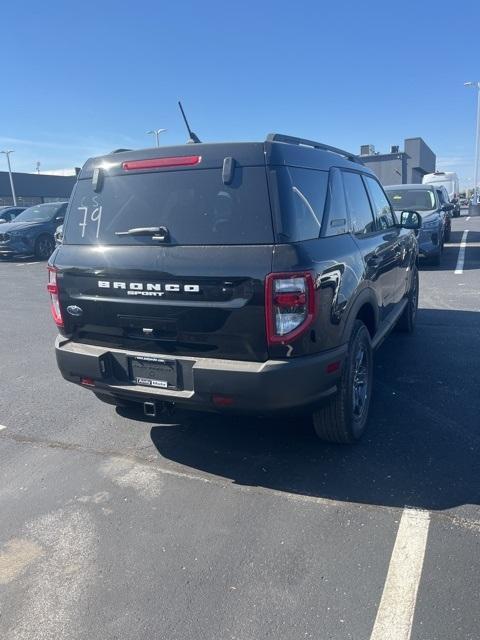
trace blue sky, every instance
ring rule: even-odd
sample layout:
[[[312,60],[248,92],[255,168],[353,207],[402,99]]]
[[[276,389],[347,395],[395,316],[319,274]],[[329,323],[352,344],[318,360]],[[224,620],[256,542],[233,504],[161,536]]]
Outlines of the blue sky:
[[[12,159],[15,170],[34,171],[37,160],[45,170],[81,165],[89,155],[99,154],[118,147],[146,147],[152,144],[145,132],[154,127],[166,127],[163,144],[185,142],[186,134],[176,104],[181,97],[194,130],[205,141],[262,139],[270,130],[313,138],[357,152],[361,143],[373,143],[378,151],[387,152],[391,144],[402,144],[405,137],[422,136],[437,154],[439,168],[457,171],[463,180],[473,176],[475,92],[462,86],[465,80],[480,79],[480,2],[411,1],[281,1],[261,0],[189,2],[181,0],[129,2],[116,0],[40,3],[36,1],[5,2],[2,6],[2,89],[0,103],[0,148],[16,149]]]

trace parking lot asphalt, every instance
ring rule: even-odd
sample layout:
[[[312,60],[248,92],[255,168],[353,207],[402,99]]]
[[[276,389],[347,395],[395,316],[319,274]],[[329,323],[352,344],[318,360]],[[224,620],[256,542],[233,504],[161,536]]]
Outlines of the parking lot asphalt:
[[[124,639],[213,640],[294,639],[477,640],[480,636],[480,386],[480,218],[463,217],[452,221],[452,234],[440,267],[421,266],[421,293],[417,329],[411,337],[394,332],[375,354],[375,388],[369,431],[359,444],[349,447],[319,443],[305,420],[227,417],[180,413],[156,423],[102,404],[88,391],[66,383],[57,371],[53,348],[56,331],[48,307],[45,264],[28,260],[0,263],[0,632],[1,640]]]

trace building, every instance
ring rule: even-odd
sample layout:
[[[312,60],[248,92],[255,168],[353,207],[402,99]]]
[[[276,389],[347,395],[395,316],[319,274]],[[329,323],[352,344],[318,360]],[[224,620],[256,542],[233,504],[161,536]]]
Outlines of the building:
[[[66,176],[20,173],[14,172],[12,173],[18,206],[29,206],[46,202],[51,202],[68,200],[76,180],[76,176]],[[0,171],[0,206],[13,204],[13,200],[8,172]]]
[[[404,139],[404,150],[400,151],[399,146],[392,146],[390,153],[384,154],[376,153],[373,145],[362,145],[359,158],[364,164],[374,171],[382,184],[386,185],[412,183],[421,183],[425,174],[435,172],[436,156],[421,137]]]
[[[53,170],[37,171],[37,173],[44,175],[70,176],[77,176],[81,169],[77,167],[74,168],[57,169]]]

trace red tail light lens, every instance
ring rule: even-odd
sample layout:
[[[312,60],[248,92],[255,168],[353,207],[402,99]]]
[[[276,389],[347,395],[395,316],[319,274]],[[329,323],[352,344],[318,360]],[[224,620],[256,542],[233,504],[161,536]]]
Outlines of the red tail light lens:
[[[234,398],[231,396],[219,394],[213,394],[212,397],[212,401],[216,406],[223,407],[229,407],[234,405]]]
[[[315,313],[315,297],[313,277],[309,271],[300,273],[274,273],[267,276],[265,285],[266,291],[266,317],[267,339],[269,344],[282,343],[288,343],[297,338],[306,331],[313,321]]]
[[[172,167],[181,166],[189,166],[201,163],[201,156],[181,156],[179,157],[170,157],[149,159],[141,160],[127,161],[122,164],[122,168],[127,171],[132,170]]]
[[[63,327],[63,320],[60,306],[59,301],[58,293],[57,274],[57,270],[53,267],[48,267],[48,282],[47,289],[50,295],[51,301],[51,310],[52,314],[55,324],[59,327]]]

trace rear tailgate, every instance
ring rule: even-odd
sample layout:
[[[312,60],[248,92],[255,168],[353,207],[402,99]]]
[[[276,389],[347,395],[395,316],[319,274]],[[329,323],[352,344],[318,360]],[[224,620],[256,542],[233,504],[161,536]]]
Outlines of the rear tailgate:
[[[83,170],[74,192],[64,226],[64,243],[53,258],[58,272],[59,293],[66,334],[76,341],[146,352],[258,361],[267,360],[264,281],[272,266],[273,231],[263,155],[257,145],[252,145],[254,165],[246,164],[247,150],[238,148],[234,173],[225,181],[222,152],[217,145],[191,145],[199,160],[193,165],[169,167],[167,158],[182,157],[177,150],[163,149],[135,153],[133,169],[123,169],[133,158],[121,154],[90,164]],[[154,233],[139,235],[116,235],[134,228],[152,228],[167,227],[168,241],[159,240]],[[152,159],[152,153],[166,162],[160,169],[137,162]]]
[[[58,281],[66,333],[81,342],[151,352],[263,361],[267,359],[264,305],[264,277],[271,269],[272,247],[259,245],[223,247],[144,247],[140,251],[135,247],[114,247],[98,253],[94,248],[63,246],[57,255]]]

